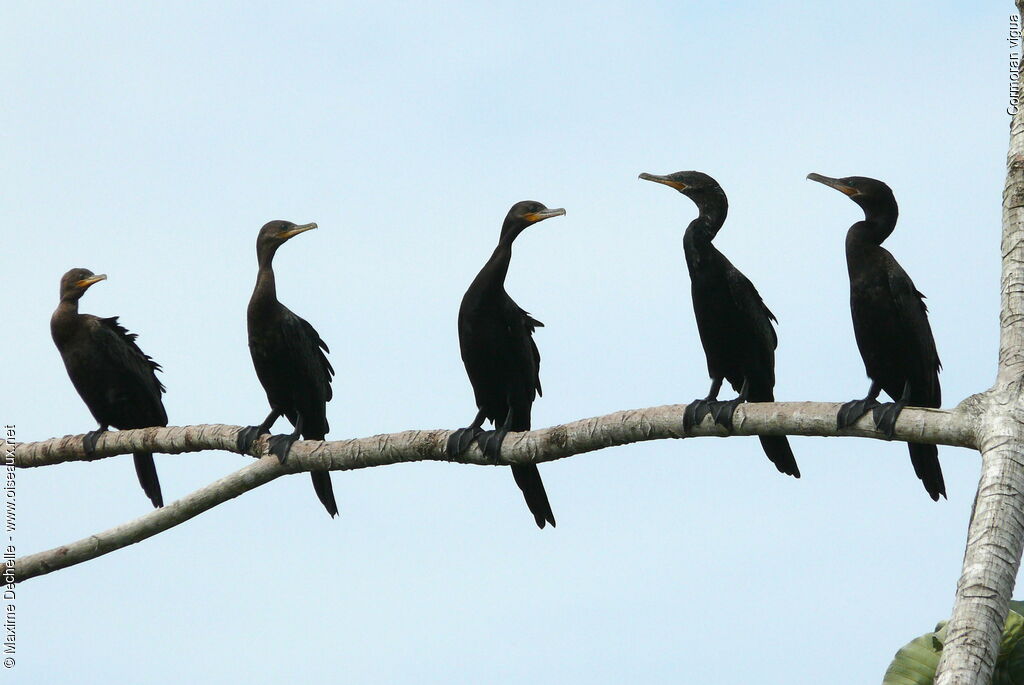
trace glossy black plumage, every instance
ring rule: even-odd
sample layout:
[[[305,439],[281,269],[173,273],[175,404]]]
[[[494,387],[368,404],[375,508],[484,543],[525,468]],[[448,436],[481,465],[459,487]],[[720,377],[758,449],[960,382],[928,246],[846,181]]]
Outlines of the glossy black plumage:
[[[283,414],[296,429],[291,434],[272,436],[269,441],[270,451],[284,462],[293,443],[300,437],[311,440],[323,440],[329,430],[325,404],[332,398],[331,384],[334,371],[326,356],[329,348],[311,325],[278,301],[272,262],[278,248],[291,237],[314,228],[316,224],[299,225],[286,221],[271,221],[263,226],[257,239],[258,276],[247,310],[248,343],[256,373],[267,395],[272,411],[261,425],[247,427],[239,432],[238,445],[244,452],[258,436],[269,432],[274,422]],[[318,498],[332,517],[338,514],[329,471],[312,471],[310,475]]]
[[[837,415],[837,425],[841,428],[851,425],[871,409],[877,427],[891,437],[899,414],[904,406],[937,407],[941,406],[941,392],[938,375],[941,365],[928,319],[924,296],[892,255],[880,245],[894,230],[898,216],[898,207],[891,189],[883,182],[867,177],[831,178],[811,173],[808,178],[843,192],[864,210],[865,219],[850,226],[846,238],[846,254],[850,284],[850,304],[856,340],[868,375],[872,382],[867,397],[846,403]],[[936,445],[908,443],[913,467],[933,500],[947,496]],[[882,389],[896,402],[879,405],[875,399]]]
[[[99,430],[88,433],[83,441],[87,453],[94,451],[99,435],[111,426],[120,429],[135,429],[167,425],[167,416],[162,401],[164,387],[154,373],[161,367],[142,351],[135,342],[136,336],[118,323],[118,317],[102,318],[78,312],[78,301],[89,287],[107,277],[78,267],[67,272],[61,279],[59,304],[51,318],[51,334],[63,360],[72,383],[100,426]],[[141,452],[133,454],[136,471],[141,486],[155,508],[163,506],[161,489],[152,453]]]
[[[690,223],[684,234],[684,251],[691,282],[691,292],[696,320],[712,383],[707,398],[690,403],[684,415],[684,426],[687,430],[710,412],[717,423],[731,427],[734,410],[742,401],[774,402],[776,332],[772,324],[776,319],[764,303],[753,284],[711,242],[726,220],[728,203],[725,193],[714,179],[702,172],[683,171],[664,176],[642,173],[639,178],[671,186],[691,199],[699,209],[699,216]],[[760,440],[764,452],[780,472],[799,478],[800,473],[786,436],[761,436]],[[735,400],[719,402],[717,398],[723,380],[727,380],[740,395]]]
[[[485,454],[494,458],[499,458],[502,442],[507,432],[530,431],[532,403],[541,390],[539,375],[540,355],[532,336],[535,328],[543,325],[516,304],[503,288],[511,257],[513,240],[529,225],[565,213],[563,209],[549,209],[537,202],[523,201],[513,206],[505,218],[497,246],[464,295],[458,315],[458,327],[461,355],[474,392],[478,412],[471,426],[454,432],[447,445],[449,456],[461,454],[474,440],[478,440]],[[543,529],[546,523],[556,524],[538,469],[535,465],[517,465],[511,467],[515,479],[538,526]],[[494,423],[496,430],[483,432],[482,425],[485,418]]]

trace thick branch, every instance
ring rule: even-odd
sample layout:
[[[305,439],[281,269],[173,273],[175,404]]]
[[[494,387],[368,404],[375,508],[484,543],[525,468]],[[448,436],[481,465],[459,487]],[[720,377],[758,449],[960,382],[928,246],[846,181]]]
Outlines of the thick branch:
[[[1020,504],[1024,499],[1024,432],[1019,414],[1012,406],[1002,406],[988,412],[986,434],[981,445],[983,466],[972,519],[969,529],[963,569],[957,588],[957,598],[947,635],[936,683],[987,683],[991,679],[1019,565],[1024,537],[1024,512]]]
[[[423,460],[448,461],[444,449],[450,430],[424,430],[329,442],[301,441],[295,444],[285,465],[269,456],[166,506],[117,527],[70,544],[15,560],[16,583],[91,559],[145,539],[284,474],[317,469],[346,470]],[[540,463],[613,446],[657,439],[683,437],[681,419],[685,405],[666,406],[624,411],[534,431],[509,435],[504,444],[502,463]],[[836,431],[835,418],[839,405],[824,403],[761,403],[741,405],[735,414],[733,435],[779,435],[884,437],[874,429],[867,416],[854,427]],[[187,427],[153,428],[104,434],[97,445],[97,458],[140,451],[179,453],[215,449],[235,451],[236,426],[204,425]],[[909,408],[902,413],[896,427],[896,439],[969,447],[975,447],[972,415],[964,411]],[[34,467],[87,459],[82,448],[82,436],[70,436],[16,446],[15,466]],[[693,430],[693,436],[725,436],[730,434],[707,418]],[[475,446],[455,461],[459,463],[493,465]],[[267,449],[265,438],[252,448],[261,455]]]
[[[87,561],[150,537],[190,519],[211,508],[268,482],[287,472],[274,457],[268,457],[214,482],[162,508],[155,509],[136,519],[70,544],[16,559],[14,563],[14,582],[18,582]],[[10,582],[10,571],[8,566],[4,582]]]
[[[664,406],[623,411],[520,434],[510,434],[503,445],[503,463],[545,462],[603,448],[649,440],[684,437],[681,418],[686,405]],[[99,439],[94,456],[85,456],[81,434],[17,445],[14,464],[22,469],[145,451],[173,454],[214,449],[235,452],[237,426],[201,425],[184,427],[152,428],[104,433]],[[444,449],[450,430],[419,430],[354,439],[322,442],[302,441],[295,444],[289,464],[292,471],[316,469],[347,470],[411,461],[432,460],[448,461]],[[865,416],[853,427],[837,431],[834,420],[840,405],[829,403],[790,402],[743,404],[737,409],[731,434],[708,418],[693,430],[691,436],[765,435],[842,436],[887,439],[874,428],[870,416]],[[974,420],[969,412],[907,407],[899,417],[893,439],[976,448]],[[456,461],[469,464],[491,464],[475,446]],[[265,450],[265,440],[253,445],[253,453],[260,456]]]

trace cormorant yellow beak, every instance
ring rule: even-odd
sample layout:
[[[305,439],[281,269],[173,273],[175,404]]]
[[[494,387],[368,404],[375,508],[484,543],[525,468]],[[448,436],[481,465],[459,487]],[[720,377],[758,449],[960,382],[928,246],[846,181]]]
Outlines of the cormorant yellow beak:
[[[679,181],[672,180],[664,176],[650,174],[645,172],[640,174],[638,178],[663,184],[673,188],[677,190],[682,191],[688,188],[686,184]]]
[[[810,180],[818,182],[835,189],[851,197],[859,194],[859,190],[843,183],[838,179],[828,177],[815,173],[809,173],[806,178]]]
[[[531,223],[535,223],[555,216],[562,216],[566,214],[565,208],[556,208],[554,209],[548,209],[536,212],[527,213],[524,217],[525,220]]]
[[[281,233],[280,237],[286,240],[299,234],[310,230],[318,228],[316,222],[303,225],[297,225]]]
[[[80,280],[75,283],[75,287],[80,288],[87,288],[96,283],[103,280],[107,280],[107,276],[104,274],[99,274]]]

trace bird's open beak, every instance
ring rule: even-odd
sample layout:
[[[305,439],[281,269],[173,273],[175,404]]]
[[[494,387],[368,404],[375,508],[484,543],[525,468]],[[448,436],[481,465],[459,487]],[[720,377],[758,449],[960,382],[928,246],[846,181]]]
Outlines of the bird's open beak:
[[[557,208],[553,209],[548,209],[541,211],[529,213],[525,215],[525,219],[531,223],[535,223],[552,217],[565,215],[566,213],[565,208]]]
[[[80,288],[87,288],[96,283],[103,280],[107,280],[107,276],[104,274],[99,274],[81,280],[75,283],[75,287]]]
[[[286,240],[299,234],[310,230],[318,228],[316,222],[303,225],[298,225],[281,233],[280,236]]]
[[[828,177],[815,173],[809,173],[806,178],[810,180],[818,182],[835,189],[851,197],[860,193],[857,189],[843,183],[838,179]]]
[[[651,181],[669,186],[680,191],[684,190],[687,188],[686,184],[679,181],[671,180],[664,176],[655,175],[647,173],[642,173],[639,175],[639,179]]]

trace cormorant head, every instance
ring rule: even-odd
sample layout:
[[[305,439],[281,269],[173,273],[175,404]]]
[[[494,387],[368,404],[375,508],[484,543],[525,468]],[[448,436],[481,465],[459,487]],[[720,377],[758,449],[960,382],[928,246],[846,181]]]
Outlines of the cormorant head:
[[[100,281],[104,280],[108,277],[104,274],[98,275],[87,269],[83,268],[74,268],[65,273],[61,279],[60,286],[60,299],[63,301],[77,302],[89,287]]]
[[[292,222],[283,220],[277,220],[266,223],[260,230],[257,240],[257,255],[261,258],[265,255],[272,255],[280,245],[296,235],[317,228],[317,223],[297,225]]]
[[[898,212],[898,207],[892,191],[888,185],[881,181],[872,178],[855,176],[840,178],[833,178],[814,173],[810,173],[807,178],[835,189],[848,196],[863,209],[867,220],[877,219],[890,220],[894,225]]]
[[[681,171],[666,175],[656,175],[642,172],[638,177],[643,180],[648,180],[674,188],[691,199],[697,206],[702,215],[713,216],[719,225],[714,227],[715,232],[724,220],[728,205],[727,199],[723,190],[716,180],[707,174],[697,171]]]
[[[550,209],[541,203],[534,201],[521,201],[511,207],[503,223],[501,235],[502,239],[513,239],[528,226],[552,217],[566,215],[565,209],[560,208]]]

